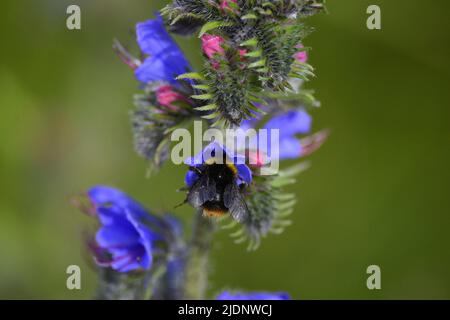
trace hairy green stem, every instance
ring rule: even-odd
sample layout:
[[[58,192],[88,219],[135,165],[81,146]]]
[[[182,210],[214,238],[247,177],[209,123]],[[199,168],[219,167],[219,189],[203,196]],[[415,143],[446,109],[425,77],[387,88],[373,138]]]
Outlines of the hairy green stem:
[[[202,215],[202,211],[198,211],[195,216],[193,224],[193,231],[188,253],[186,271],[185,299],[205,299],[205,294],[208,284],[208,279],[209,267],[208,263],[213,234],[215,227],[214,222]]]
[[[99,268],[99,281],[95,299],[100,300],[148,300],[151,296],[155,284],[161,277],[164,273],[166,267],[161,262],[157,262],[153,265],[151,270],[144,273],[121,273],[109,268]]]

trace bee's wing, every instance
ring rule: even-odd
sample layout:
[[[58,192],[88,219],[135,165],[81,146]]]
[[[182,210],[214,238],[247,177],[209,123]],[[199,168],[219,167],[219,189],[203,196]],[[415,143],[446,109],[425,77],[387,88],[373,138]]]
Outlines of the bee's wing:
[[[215,196],[216,192],[216,186],[214,180],[210,179],[207,175],[202,175],[194,184],[188,192],[187,201],[190,204],[194,207],[197,208],[201,207],[206,201],[213,200]]]
[[[249,215],[249,211],[246,203],[242,195],[239,190],[238,186],[234,182],[227,185],[224,192],[224,203],[225,207],[227,207],[232,218],[241,223],[247,220]]]

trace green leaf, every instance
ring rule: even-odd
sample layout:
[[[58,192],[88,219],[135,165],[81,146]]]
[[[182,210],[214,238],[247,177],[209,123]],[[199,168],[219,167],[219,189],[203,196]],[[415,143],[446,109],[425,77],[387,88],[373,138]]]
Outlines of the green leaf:
[[[210,113],[212,114],[202,116],[203,119],[214,119],[218,117],[220,115],[217,113]]]
[[[220,21],[212,21],[205,24],[204,24],[199,33],[199,38],[209,31],[219,28],[224,27],[229,27],[233,26],[233,23],[232,22]]]
[[[256,112],[262,114],[260,115],[265,115],[268,113],[263,110],[255,106],[254,104],[250,103],[249,103],[247,107],[252,110]],[[252,114],[252,118],[254,117]]]
[[[193,85],[191,86],[195,89],[204,90],[206,91],[210,89],[211,88],[207,85],[199,84],[195,84],[197,85]]]
[[[195,108],[195,110],[202,111],[208,111],[213,110],[217,108],[217,105],[215,104],[207,104],[209,105],[205,105],[200,107]]]
[[[190,72],[192,73],[185,73],[180,75],[176,77],[177,80],[184,79],[191,79],[200,80],[204,80],[204,78],[202,74],[194,72]]]
[[[257,38],[252,38],[250,39],[245,41],[240,44],[240,46],[257,46],[258,42]]]
[[[234,1],[230,1],[229,0],[228,5],[232,10],[230,11],[234,12],[238,11],[240,9],[237,3],[233,2]]]
[[[170,25],[172,25],[176,24],[179,20],[190,17],[191,18],[195,19],[199,19],[200,18],[196,15],[191,13],[183,13],[185,14],[181,14],[174,18],[170,23]]]
[[[211,127],[218,128],[224,128],[226,124],[226,120],[225,120],[221,118],[217,118],[215,122],[211,125]]]
[[[271,182],[271,185],[274,187],[282,187],[288,185],[293,184],[297,181],[295,179],[291,178],[282,178],[280,177]]]
[[[279,172],[280,177],[291,177],[296,175],[306,170],[310,167],[310,163],[308,161],[304,161],[304,162],[299,163],[290,167]]]
[[[249,93],[248,98],[249,100],[260,104],[265,104],[266,102],[266,101],[254,95],[250,95]]]
[[[213,96],[212,94],[202,94],[200,95],[192,95],[191,98],[198,100],[208,100],[214,97]]]
[[[244,56],[247,57],[261,57],[262,53],[262,50],[255,50],[257,51],[252,51],[245,54]]]
[[[248,65],[249,68],[253,68],[264,67],[266,63],[266,59],[264,58],[265,59],[261,59]]]
[[[255,20],[259,17],[255,16],[257,15],[253,13],[249,13],[241,17],[242,20]]]
[[[266,2],[261,5],[264,7],[269,7],[269,6],[273,8],[273,9],[277,9],[276,8],[275,4],[274,4],[270,2]]]

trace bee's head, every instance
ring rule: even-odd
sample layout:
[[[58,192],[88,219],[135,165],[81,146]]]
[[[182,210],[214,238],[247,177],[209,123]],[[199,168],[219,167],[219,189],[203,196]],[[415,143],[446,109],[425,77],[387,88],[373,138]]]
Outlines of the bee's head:
[[[226,159],[209,158],[205,162],[204,167],[205,171],[207,171],[211,174],[213,179],[220,180],[226,180],[234,178],[237,178],[238,174],[238,170],[236,165]]]

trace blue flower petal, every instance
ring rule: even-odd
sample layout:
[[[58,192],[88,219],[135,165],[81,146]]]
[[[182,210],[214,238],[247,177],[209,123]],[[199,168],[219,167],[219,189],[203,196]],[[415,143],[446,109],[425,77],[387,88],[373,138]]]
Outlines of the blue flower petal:
[[[119,190],[110,187],[102,186],[97,186],[88,190],[88,194],[95,207],[98,216],[102,226],[98,231],[96,235],[96,241],[100,248],[106,250],[111,256],[111,260],[107,265],[120,272],[127,272],[138,268],[149,269],[152,263],[153,242],[160,240],[164,240],[164,235],[160,233],[162,227],[168,225],[156,216],[150,215],[143,206],[127,195]]]
[[[203,149],[202,155],[203,157],[203,161],[205,162],[213,158],[218,160],[219,161],[223,161],[224,155],[226,156],[227,152],[224,146],[221,144],[217,142],[213,141]]]
[[[236,166],[238,173],[239,179],[248,184],[250,184],[252,180],[252,173],[250,169],[247,165],[243,164],[237,164]]]
[[[117,189],[111,187],[105,186],[96,186],[89,189],[87,193],[94,205],[99,206],[107,205],[113,203],[122,207],[127,206],[131,198],[121,191]]]
[[[153,259],[152,254],[153,249],[152,247],[152,243],[157,240],[161,240],[161,237],[154,233],[152,231],[145,227],[141,225],[136,225],[136,228],[140,236],[140,242],[144,250],[143,254],[140,257],[140,263],[142,268],[144,269],[148,269],[151,267]]]
[[[264,128],[269,129],[280,129],[280,138],[290,136],[297,134],[304,134],[310,132],[311,126],[312,118],[307,112],[302,109],[295,109],[274,117],[267,122]]]
[[[122,211],[123,211],[120,207],[113,205],[106,207],[98,207],[96,211],[97,211],[97,216],[99,219],[102,225],[107,226],[113,224],[117,218],[122,218]]]
[[[197,181],[199,177],[197,173],[189,169],[185,176],[185,184],[189,187],[191,187]]]
[[[88,195],[91,200],[96,207],[107,207],[111,208],[110,214],[116,213],[117,214],[123,214],[121,210],[127,209],[131,212],[134,217],[134,219],[156,223],[158,223],[156,219],[139,203],[131,197],[119,190],[111,187],[105,186],[95,186],[88,190]]]
[[[152,255],[150,254],[144,254],[140,259],[139,263],[141,268],[145,270],[149,270],[151,267],[153,260]]]
[[[162,18],[159,14],[156,19],[151,19],[136,25],[137,40],[142,52],[150,56],[135,70],[135,75],[138,80],[145,83],[156,81],[165,81],[176,84],[175,77],[185,72],[190,69],[189,64],[182,52],[166,30]]]
[[[255,128],[258,124],[259,122],[262,118],[262,114],[255,111],[251,110],[252,117],[250,119],[246,119],[242,121],[241,120],[240,128],[244,130],[250,129],[251,128]],[[256,107],[261,110],[265,110],[267,107],[257,103],[254,103],[255,107]]]
[[[157,55],[162,52],[169,50],[173,50],[173,46],[176,45],[166,30],[164,24],[163,18],[158,14],[156,19],[152,19],[136,24],[136,30],[137,42],[142,52],[149,55]]]
[[[255,127],[258,122],[258,119],[256,118],[250,118],[252,119],[244,120],[242,121],[240,125],[240,129],[245,130],[247,130]]]
[[[194,156],[188,157],[184,160],[184,164],[191,166],[198,166],[203,164],[204,163],[203,154],[203,150]]]
[[[161,60],[156,57],[148,57],[135,71],[135,75],[138,80],[144,83],[152,82],[157,81],[167,81],[173,83],[176,74],[172,74],[167,69],[165,61]]]
[[[225,148],[219,143],[214,141],[209,144],[201,151],[197,154],[195,156],[186,158],[184,161],[185,164],[191,166],[196,166],[204,164],[204,163],[210,159],[214,158],[218,158],[219,159],[221,155],[223,160],[223,155],[227,155],[227,152]]]
[[[231,293],[228,291],[224,291],[216,297],[216,300],[289,300],[290,298],[289,294],[282,292],[271,293],[267,292],[257,292],[243,293],[239,292],[235,293]]]
[[[156,81],[165,81],[173,84],[177,84],[177,80],[175,78],[179,75],[189,70],[189,65],[181,52],[175,51],[166,51],[157,56],[149,56],[135,71],[135,75],[138,80],[145,83]]]
[[[121,272],[127,272],[141,268],[140,261],[141,263],[142,258],[145,254],[143,247],[139,245],[133,247],[129,247],[126,249],[111,249],[110,252],[112,256],[112,261],[110,265],[115,270]]]
[[[280,160],[287,159],[295,159],[300,157],[301,156],[302,146],[300,140],[294,137],[288,137],[284,138],[281,138],[279,144],[279,158]]]
[[[108,248],[120,246],[124,247],[135,244],[139,243],[139,235],[134,227],[125,219],[115,219],[117,222],[108,226],[104,226],[99,229],[96,235],[96,240],[99,246],[103,248]]]

